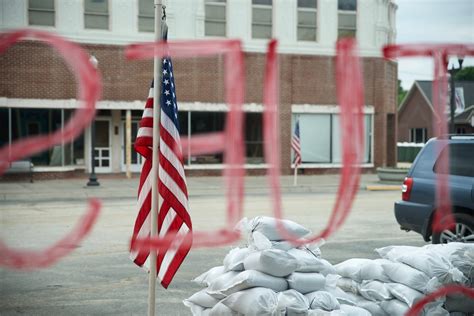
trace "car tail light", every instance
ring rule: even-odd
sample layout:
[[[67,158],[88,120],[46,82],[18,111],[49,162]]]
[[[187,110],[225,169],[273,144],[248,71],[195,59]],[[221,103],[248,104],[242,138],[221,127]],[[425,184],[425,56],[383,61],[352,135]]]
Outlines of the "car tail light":
[[[402,185],[402,200],[405,201],[409,201],[411,192],[413,185],[413,178],[407,177],[406,177]]]

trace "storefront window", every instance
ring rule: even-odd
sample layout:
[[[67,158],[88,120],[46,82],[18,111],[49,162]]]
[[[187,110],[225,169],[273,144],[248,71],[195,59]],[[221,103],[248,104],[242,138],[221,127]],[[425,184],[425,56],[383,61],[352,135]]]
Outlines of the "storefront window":
[[[59,130],[67,123],[73,112],[72,110],[52,109],[2,108],[0,111],[0,146],[4,146],[8,143],[34,136],[50,134]],[[84,137],[82,133],[74,142],[57,144],[52,147],[45,150],[30,157],[31,160],[35,166],[62,166],[79,164],[84,165]]]
[[[303,114],[297,114],[293,115],[292,124],[292,131],[298,119],[300,123],[300,136],[302,163],[325,163],[338,164],[342,163],[342,132],[340,124],[340,114],[321,114],[305,113]],[[372,159],[371,155],[372,141],[372,114],[366,114],[364,118],[365,129],[365,148],[362,163],[370,163]],[[292,151],[292,161],[294,159]]]
[[[227,113],[223,112],[191,112],[190,118],[191,136],[207,133],[214,132],[224,131],[225,121]],[[217,153],[215,154],[210,154],[195,156],[191,156],[190,164],[210,164],[223,163],[223,153]]]

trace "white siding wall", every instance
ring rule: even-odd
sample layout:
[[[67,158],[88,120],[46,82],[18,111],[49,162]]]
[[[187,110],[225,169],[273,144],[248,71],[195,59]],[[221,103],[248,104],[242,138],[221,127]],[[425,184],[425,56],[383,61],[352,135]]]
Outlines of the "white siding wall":
[[[79,0],[56,0],[56,28],[45,27],[46,30],[53,30],[65,37],[78,42],[124,45],[135,42],[153,41],[153,34],[149,33],[138,32],[138,0],[109,0],[110,30],[84,30],[83,15],[83,2]],[[273,15],[273,34],[279,41],[279,52],[284,53],[326,55],[333,55],[335,42],[337,38],[337,0],[318,0],[318,26],[317,43],[300,42],[296,41],[296,31],[297,19],[296,0],[274,0]],[[358,0],[357,27],[357,37],[362,56],[381,56],[380,49],[389,41],[393,41],[396,35],[395,24],[395,12],[397,7],[392,0]],[[169,39],[195,39],[204,37],[204,0],[166,0],[169,29]],[[228,0],[227,7],[227,33],[229,38],[239,38],[243,40],[245,51],[260,52],[265,51],[267,41],[251,39],[251,0]],[[27,12],[27,0],[0,0],[0,30],[28,27]]]

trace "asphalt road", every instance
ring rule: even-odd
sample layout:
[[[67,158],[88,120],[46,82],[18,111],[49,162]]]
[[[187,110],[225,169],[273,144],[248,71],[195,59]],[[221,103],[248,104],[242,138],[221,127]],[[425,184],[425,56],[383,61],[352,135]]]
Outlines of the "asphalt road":
[[[103,211],[90,236],[70,255],[48,269],[25,272],[0,269],[0,315],[147,315],[148,275],[128,259],[128,245],[135,217],[134,198],[112,198],[103,200]],[[395,191],[370,192],[363,190],[358,194],[350,215],[345,224],[321,248],[323,257],[334,264],[353,257],[377,258],[374,248],[391,245],[425,245],[419,234],[402,232],[398,227],[393,216],[393,202],[400,198],[400,193]],[[40,249],[50,244],[71,228],[85,210],[84,200],[73,199],[75,193],[70,193],[71,199],[61,195],[56,199],[15,201],[1,204],[0,221],[1,238],[9,245],[29,249]],[[182,304],[182,300],[188,297],[201,288],[190,280],[212,267],[222,264],[222,260],[232,246],[209,249],[192,249],[169,288],[165,290],[157,286],[156,301],[156,315],[191,315],[190,311]],[[334,203],[336,186],[331,192],[288,192],[283,197],[285,218],[294,220],[318,233],[325,225]],[[221,194],[201,194],[190,198],[194,230],[209,230],[219,228],[225,223],[226,201]],[[268,215],[272,213],[268,194],[256,192],[245,197],[245,216]]]

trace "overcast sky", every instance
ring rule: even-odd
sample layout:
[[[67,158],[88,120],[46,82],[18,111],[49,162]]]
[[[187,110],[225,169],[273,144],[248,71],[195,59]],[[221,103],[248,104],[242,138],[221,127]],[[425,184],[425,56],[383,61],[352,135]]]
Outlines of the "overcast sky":
[[[410,43],[465,43],[474,44],[474,0],[395,0],[398,6],[397,15],[397,44]],[[402,86],[408,90],[411,86],[414,80],[432,80],[433,72],[433,64],[429,59],[421,58],[401,58],[399,61],[399,77],[402,81]],[[474,58],[471,57],[464,60],[463,66],[474,66]],[[455,62],[455,66],[458,67],[457,58],[451,58],[451,62]]]

